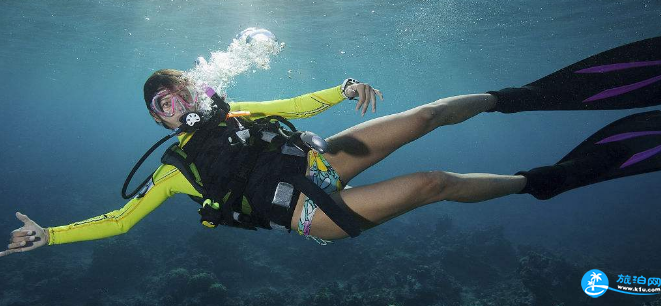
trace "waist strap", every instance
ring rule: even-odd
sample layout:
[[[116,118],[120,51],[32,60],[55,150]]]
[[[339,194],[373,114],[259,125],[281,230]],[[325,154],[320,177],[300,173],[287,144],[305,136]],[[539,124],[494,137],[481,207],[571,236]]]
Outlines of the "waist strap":
[[[291,184],[297,189],[317,204],[326,215],[337,225],[350,236],[353,238],[359,236],[361,232],[360,226],[353,215],[353,212],[343,203],[337,203],[326,193],[318,186],[304,176],[300,175],[285,177],[283,181]]]

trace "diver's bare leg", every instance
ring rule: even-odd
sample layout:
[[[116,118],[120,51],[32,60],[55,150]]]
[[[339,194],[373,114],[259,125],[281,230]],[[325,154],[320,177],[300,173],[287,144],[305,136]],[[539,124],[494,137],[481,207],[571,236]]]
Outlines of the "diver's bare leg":
[[[363,229],[368,229],[409,211],[427,204],[445,200],[461,202],[478,202],[503,196],[520,191],[525,184],[525,178],[521,176],[500,175],[476,173],[470,174],[461,174],[439,171],[416,173],[402,176],[374,184],[346,189],[331,195],[335,201],[344,202],[352,211],[360,216]],[[345,238],[347,234],[328,218],[322,210],[318,209],[313,218],[310,235],[329,240]],[[305,197],[301,196],[292,220],[292,228],[296,228]]]
[[[378,118],[357,125],[328,138],[329,146],[329,153],[323,154],[346,184],[361,172],[378,162],[402,146],[426,134],[440,126],[459,123],[494,107],[497,98],[489,94],[474,94],[446,98],[399,113]]]

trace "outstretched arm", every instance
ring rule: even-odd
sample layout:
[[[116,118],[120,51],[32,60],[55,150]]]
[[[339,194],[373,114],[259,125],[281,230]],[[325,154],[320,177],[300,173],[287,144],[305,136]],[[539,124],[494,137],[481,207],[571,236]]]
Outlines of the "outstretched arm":
[[[273,115],[281,116],[287,119],[307,118],[318,114],[328,109],[332,106],[337,104],[345,99],[340,90],[340,85],[332,88],[303,95],[294,98],[259,102],[234,102],[230,103],[231,111],[251,111],[250,119],[256,119]]]
[[[366,112],[368,106],[372,104],[372,112],[376,111],[376,95],[380,96],[382,100],[381,92],[364,83],[357,83],[346,86],[342,92],[343,85],[316,92],[299,96],[294,98],[260,102],[234,102],[230,103],[231,111],[251,111],[250,119],[256,119],[268,116],[275,115],[281,116],[287,119],[309,118],[320,113],[341,102],[346,98],[350,98],[359,97],[356,109],[362,109],[362,115]]]
[[[173,194],[183,192],[193,194],[197,193],[180,172],[171,166],[165,165],[159,168],[152,177],[153,184],[127,203],[123,208],[102,215],[78,222],[66,225],[48,228],[43,228],[23,214],[17,213],[17,218],[24,223],[22,227],[12,232],[10,243],[7,250],[0,253],[0,257],[13,253],[29,251],[47,244],[51,245],[98,239],[104,238],[125,233],[147,215],[155,209]]]
[[[123,208],[98,216],[74,223],[62,226],[48,228],[49,238],[48,244],[51,245],[98,239],[126,233],[136,224],[147,215],[159,206],[166,200],[177,192],[177,187],[183,184],[191,185],[186,180],[184,176],[172,166],[166,165],[162,165],[154,174],[146,189],[144,189],[135,197],[128,202]]]

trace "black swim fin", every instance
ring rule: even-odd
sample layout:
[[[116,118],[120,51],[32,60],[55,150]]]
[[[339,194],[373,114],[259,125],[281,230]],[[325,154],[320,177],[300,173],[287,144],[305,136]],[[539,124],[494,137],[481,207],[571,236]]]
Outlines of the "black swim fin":
[[[506,88],[499,91],[487,92],[497,97],[496,107],[489,111],[496,111],[504,113],[512,113],[524,111],[555,110],[587,110],[624,109],[646,107],[661,104],[661,37],[655,37],[624,45],[598,54],[562,69],[536,81],[519,88]]]
[[[603,128],[588,138],[558,162],[554,165],[534,169],[517,173],[527,178],[527,186],[519,193],[529,193],[538,199],[545,200],[572,189],[613,179],[661,170],[661,111],[657,110],[627,116],[612,123]]]

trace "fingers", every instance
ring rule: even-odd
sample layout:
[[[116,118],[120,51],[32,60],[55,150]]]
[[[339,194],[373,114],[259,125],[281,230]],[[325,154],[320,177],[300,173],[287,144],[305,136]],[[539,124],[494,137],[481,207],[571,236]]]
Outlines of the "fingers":
[[[0,257],[8,255],[13,253],[29,251],[41,246],[45,245],[43,230],[35,230],[34,227],[36,224],[26,216],[17,212],[15,217],[27,224],[22,227],[11,232],[10,242],[7,246],[7,250],[0,252]]]
[[[16,249],[24,247],[28,245],[28,242],[24,241],[20,241],[22,242],[17,242],[11,243],[8,245],[8,249],[10,250],[12,249]]]
[[[358,84],[354,84],[355,88],[352,90],[357,93],[359,97],[355,110],[361,110],[361,116],[364,116],[367,111],[368,107],[371,105],[372,112],[376,112],[376,101],[377,103],[376,95],[383,101],[383,96],[381,92],[368,84],[364,83],[360,83]]]
[[[11,233],[12,238],[18,237],[22,237],[32,235],[36,234],[35,233],[35,231],[29,230],[22,230],[19,229],[12,231],[12,235]]]
[[[31,250],[36,248],[44,244],[44,243],[40,242],[42,238],[36,237],[29,237],[32,239],[21,241],[16,241],[9,244],[8,244],[7,248],[10,250],[18,250],[21,252]]]
[[[371,96],[371,100],[372,112],[375,113],[376,111],[376,98],[374,89],[370,91]]]
[[[379,90],[375,89],[374,90],[379,97],[380,97],[381,101],[383,101],[383,99],[384,99],[382,94]]]
[[[36,231],[32,230],[26,230],[18,229],[11,232],[11,236],[10,243],[7,251],[0,252],[0,256],[2,256],[17,252],[21,252],[30,250],[35,248],[38,246],[35,244],[39,244],[42,238],[36,236]]]
[[[8,250],[0,252],[0,257],[8,255],[13,253],[29,251],[34,249],[38,246],[30,242],[26,242],[25,241],[21,242],[18,242],[9,244],[8,246]]]
[[[0,257],[4,256],[17,252],[22,252],[17,249],[10,249],[12,250],[8,250],[0,252]]]
[[[36,232],[33,230],[24,230],[18,229],[13,231],[12,230],[10,242],[13,243],[25,241],[36,241],[37,237],[35,236]]]
[[[18,219],[26,224],[27,224],[32,221],[25,215],[20,213],[21,212],[16,212],[16,216]]]
[[[357,84],[357,87],[355,91],[358,93],[359,97],[358,101],[356,105],[356,109],[354,110],[359,110],[364,102],[366,97],[365,98],[364,88],[363,84]]]
[[[37,239],[37,237],[33,236],[24,236],[20,237],[12,237],[10,241],[11,243],[22,242],[29,242],[36,241]]]
[[[361,116],[364,116],[370,103],[369,104],[369,100],[371,100],[371,87],[367,84],[365,84],[363,93],[365,98],[361,108],[362,108],[361,112]]]
[[[357,84],[357,90],[359,97],[359,98],[358,102],[356,106],[356,110],[361,110],[361,116],[365,116],[366,110],[370,103],[368,103],[368,99],[371,100],[371,88],[372,87],[367,84],[361,83],[363,84]]]

